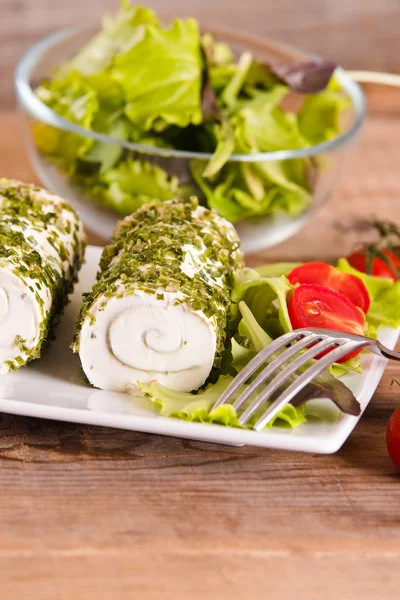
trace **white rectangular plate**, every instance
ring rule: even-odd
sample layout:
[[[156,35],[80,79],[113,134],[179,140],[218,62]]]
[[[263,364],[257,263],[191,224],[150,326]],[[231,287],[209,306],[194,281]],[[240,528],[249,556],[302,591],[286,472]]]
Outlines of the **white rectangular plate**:
[[[162,417],[150,409],[148,402],[120,393],[104,391],[92,388],[84,380],[78,356],[73,354],[69,347],[73,335],[76,316],[80,307],[82,293],[89,290],[95,280],[101,248],[88,246],[86,256],[86,262],[80,273],[80,279],[57,332],[57,339],[43,354],[42,358],[15,372],[0,377],[0,411],[20,415],[105,426],[225,444],[238,445],[246,444],[265,447],[319,453],[334,453],[341,447],[356,425],[360,417],[341,414],[336,422],[310,421],[294,430],[284,429],[276,427],[262,433],[210,424],[192,423],[173,418]],[[366,408],[383,374],[387,361],[371,354],[363,356],[363,373],[346,375],[342,380],[351,388],[361,404],[362,412]],[[379,336],[382,342],[393,349],[398,339],[398,331],[391,329],[382,329]]]

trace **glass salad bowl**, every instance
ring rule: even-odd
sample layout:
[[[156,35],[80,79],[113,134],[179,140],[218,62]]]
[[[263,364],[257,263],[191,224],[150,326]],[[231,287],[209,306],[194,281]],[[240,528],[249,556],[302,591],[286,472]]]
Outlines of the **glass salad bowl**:
[[[84,170],[78,178],[62,169],[43,152],[40,138],[43,125],[49,131],[67,133],[66,144],[77,138],[107,149],[107,156],[118,157],[120,161],[133,161],[137,167],[133,168],[125,182],[123,202],[129,197],[131,184],[140,200],[140,188],[143,171],[147,174],[146,190],[154,184],[154,195],[159,194],[158,177],[168,179],[168,193],[161,200],[184,192],[198,195],[201,202],[214,206],[226,217],[224,203],[230,192],[228,179],[221,185],[214,184],[213,190],[193,173],[203,171],[212,154],[136,143],[86,129],[54,112],[36,95],[35,90],[40,83],[49,79],[57,67],[73,56],[94,35],[95,29],[67,29],[40,40],[24,55],[16,69],[15,80],[18,103],[23,112],[27,146],[32,163],[43,185],[71,201],[80,213],[86,226],[105,240],[111,236],[117,221],[123,213],[112,210],[92,197],[88,187],[82,184],[82,178],[91,178],[90,169]],[[366,113],[365,99],[361,88],[342,69],[336,68],[335,75],[343,94],[348,100],[340,118],[340,134],[321,143],[301,148],[249,154],[232,154],[226,165],[240,169],[248,189],[247,199],[257,206],[257,181],[252,183],[252,168],[262,172],[270,187],[271,207],[270,213],[246,218],[232,219],[239,233],[244,251],[253,252],[279,243],[296,233],[336,189],[364,122]],[[299,62],[319,59],[296,49],[269,39],[212,28],[206,28],[217,41],[228,43],[236,57],[249,50],[257,60],[268,63]],[[293,93],[288,100],[294,107],[299,100]],[[115,190],[116,202],[121,189]],[[291,201],[285,206],[287,197]]]

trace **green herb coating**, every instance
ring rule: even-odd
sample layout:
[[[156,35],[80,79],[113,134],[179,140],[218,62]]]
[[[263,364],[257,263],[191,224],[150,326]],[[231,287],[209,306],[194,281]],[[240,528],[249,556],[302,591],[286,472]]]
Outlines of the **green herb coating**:
[[[201,311],[209,320],[216,333],[216,352],[215,367],[219,362],[219,358],[224,348],[227,320],[230,307],[230,295],[234,277],[243,267],[243,257],[239,247],[239,239],[233,227],[214,212],[199,206],[196,198],[192,197],[188,202],[178,199],[146,205],[119,223],[110,244],[103,249],[98,278],[90,293],[85,295],[77,326],[74,350],[79,352],[79,337],[83,322],[87,319],[93,320],[92,307],[98,303],[100,307],[111,298],[132,295],[138,292],[153,295],[162,300],[164,291],[176,294],[175,304],[185,304],[195,311]],[[191,273],[185,272],[188,265]]]
[[[59,197],[33,185],[24,184],[18,181],[0,178],[0,269],[11,273],[18,277],[38,306],[40,315],[38,335],[34,341],[25,339],[16,334],[14,343],[16,355],[14,359],[5,361],[4,366],[11,370],[15,370],[29,361],[39,357],[43,346],[52,337],[54,329],[61,317],[64,306],[76,280],[83,257],[85,243],[82,225],[77,215],[70,205]]]

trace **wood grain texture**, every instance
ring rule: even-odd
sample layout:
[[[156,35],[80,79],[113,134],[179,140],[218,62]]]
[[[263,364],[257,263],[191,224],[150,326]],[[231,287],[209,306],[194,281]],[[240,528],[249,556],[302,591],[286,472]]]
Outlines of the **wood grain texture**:
[[[0,415],[0,600],[28,597],[32,600],[116,600],[129,598],[175,600],[231,599],[314,600],[356,600],[397,600],[400,588],[400,479],[385,451],[385,429],[388,418],[400,401],[400,389],[390,383],[399,366],[390,365],[369,408],[343,449],[334,456],[306,455],[247,447],[234,448],[132,432]],[[400,121],[386,117],[371,117],[341,189],[300,234],[280,246],[249,258],[249,262],[318,258],[331,259],[348,251],[359,237],[354,225],[359,215],[377,214],[400,221],[400,176],[398,166]],[[32,182],[35,178],[23,150],[17,115],[11,112],[0,114],[0,154],[2,174]]]
[[[204,24],[217,25],[273,37],[333,59],[347,68],[398,71],[400,67],[398,48],[398,33],[400,26],[400,2],[396,0],[334,0],[248,0],[244,2],[224,0],[168,0],[152,0],[144,3],[155,8],[163,18],[169,19],[173,16],[195,16]],[[0,0],[0,107],[11,107],[14,102],[12,78],[15,65],[20,56],[34,42],[54,30],[84,23],[99,23],[102,14],[106,11],[111,12],[118,6],[118,0],[71,0],[67,2],[46,0]]]

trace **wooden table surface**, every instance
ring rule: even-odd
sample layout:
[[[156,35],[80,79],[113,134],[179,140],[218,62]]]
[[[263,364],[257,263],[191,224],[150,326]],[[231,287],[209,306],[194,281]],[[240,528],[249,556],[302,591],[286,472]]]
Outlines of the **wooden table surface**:
[[[10,600],[28,597],[32,600],[116,600],[124,598],[175,600],[220,599],[347,600],[398,599],[400,590],[400,477],[386,454],[385,427],[392,410],[399,405],[400,389],[390,384],[399,367],[389,366],[369,408],[346,444],[336,455],[325,456],[273,451],[249,447],[235,448],[132,432],[0,415],[0,598]],[[400,120],[389,113],[371,117],[342,188],[301,233],[282,245],[249,258],[250,264],[283,259],[331,259],[350,250],[357,237],[354,224],[359,216],[375,215],[400,220]],[[27,181],[36,179],[23,150],[16,114],[0,113],[0,146],[1,174]]]

